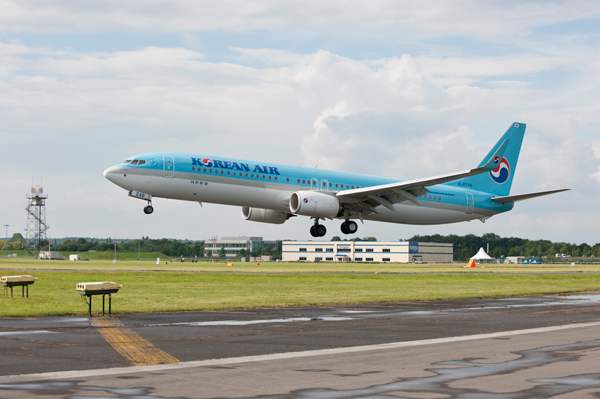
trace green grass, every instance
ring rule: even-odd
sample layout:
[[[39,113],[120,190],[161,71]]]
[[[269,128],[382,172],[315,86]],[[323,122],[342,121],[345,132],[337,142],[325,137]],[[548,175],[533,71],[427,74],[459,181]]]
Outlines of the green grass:
[[[70,254],[77,254],[81,255],[83,259],[96,260],[102,259],[113,260],[115,255],[114,251],[98,251],[94,252],[82,251],[59,251],[66,260],[68,260]],[[168,260],[172,257],[159,252],[140,252],[139,257],[142,259],[154,259],[159,258]],[[128,252],[116,252],[117,260],[138,259],[138,251]],[[11,254],[15,253],[21,257],[25,256],[25,250],[9,250],[8,253]],[[0,256],[4,257],[6,253],[2,252]],[[31,258],[25,260],[35,260]],[[31,256],[31,252],[27,255]]]
[[[333,272],[350,273],[354,272],[367,273],[383,272],[402,273],[459,273],[463,274],[484,273],[542,273],[565,272],[600,272],[600,265],[578,265],[572,266],[565,264],[520,265],[500,264],[481,265],[476,268],[465,268],[466,263],[440,264],[360,263],[335,263],[323,262],[319,263],[297,262],[249,262],[243,263],[232,260],[233,266],[227,266],[226,262],[211,263],[207,262],[190,263],[172,262],[170,257],[161,257],[161,263],[157,265],[155,256],[152,261],[120,260],[116,264],[112,264],[112,256],[108,259],[92,259],[88,262],[74,262],[66,260],[54,261],[18,258],[14,259],[0,259],[0,275],[3,270],[85,270],[108,271],[150,270],[159,271],[181,271],[256,272],[285,273],[329,273]]]
[[[595,290],[600,286],[600,274],[536,274],[514,275],[492,274],[418,274],[400,275],[378,274],[299,274],[293,273],[267,274],[166,272],[162,273],[132,272],[43,272],[31,270],[20,270],[18,274],[31,274],[38,277],[38,281],[30,287],[29,298],[21,298],[21,288],[15,288],[15,297],[3,295],[0,299],[0,316],[84,315],[88,308],[74,288],[77,282],[112,281],[123,284],[123,288],[113,296],[113,313],[123,313],[209,310],[269,307],[310,306],[314,305],[455,299],[572,292]],[[101,312],[101,301],[95,298],[93,312]]]

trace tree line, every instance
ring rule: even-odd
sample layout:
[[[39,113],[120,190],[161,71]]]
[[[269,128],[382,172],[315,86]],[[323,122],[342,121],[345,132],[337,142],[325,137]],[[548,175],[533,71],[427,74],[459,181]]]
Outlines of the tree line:
[[[495,258],[511,256],[517,256],[547,258],[555,258],[556,254],[574,257],[600,257],[600,242],[592,246],[585,243],[579,245],[565,242],[553,242],[546,240],[531,240],[514,237],[502,237],[492,233],[487,233],[479,237],[470,233],[464,236],[452,235],[443,236],[438,234],[432,235],[415,235],[407,241],[446,243],[454,244],[454,260],[466,260],[475,255],[480,248],[487,250],[489,243],[489,255]],[[211,256],[205,254],[205,241],[196,241],[169,239],[151,239],[147,236],[140,239],[124,240],[75,238],[52,240],[51,250],[61,252],[113,251],[116,243],[119,252],[154,252],[159,252],[169,256],[178,257]],[[276,258],[281,257],[281,241],[277,241],[277,245],[258,247],[250,254],[242,251],[241,256],[253,256],[270,255]],[[8,243],[8,250],[25,250],[25,240],[20,233],[15,233]],[[375,237],[353,238],[353,241],[376,241]],[[6,250],[6,240],[0,240],[0,251]],[[42,250],[47,250],[49,244],[47,240],[42,243]],[[224,258],[225,253],[224,249],[218,252],[219,257]],[[334,236],[331,241],[340,241],[340,237]]]
[[[486,252],[489,244],[489,255],[494,258],[500,258],[510,256],[523,256],[529,258],[546,258],[547,261],[553,261],[549,258],[556,258],[557,253],[562,259],[562,255],[573,257],[600,257],[600,242],[591,246],[585,243],[579,245],[563,242],[553,242],[546,240],[531,240],[514,237],[501,237],[493,233],[487,233],[479,237],[472,234],[468,234],[464,236],[452,235],[443,236],[438,234],[432,235],[415,235],[407,241],[413,241],[443,243],[454,243],[454,260],[466,260],[473,256],[483,247]]]
[[[52,239],[49,247],[53,251],[69,253],[96,251],[112,251],[116,248],[118,252],[158,252],[173,257],[208,257],[212,256],[211,249],[206,249],[204,240],[194,241],[170,239],[165,238],[159,239],[151,239],[147,236],[140,239],[112,240],[110,237],[106,239],[82,238]],[[281,259],[281,241],[277,241],[276,245],[263,244],[254,248],[250,254],[245,250],[240,251],[240,257],[269,255]],[[8,250],[25,250],[25,240],[20,233],[15,233],[8,243]],[[40,241],[40,250],[48,250],[49,240]],[[225,248],[220,248],[216,255],[220,258],[226,258]],[[0,250],[6,250],[6,240],[0,240]]]

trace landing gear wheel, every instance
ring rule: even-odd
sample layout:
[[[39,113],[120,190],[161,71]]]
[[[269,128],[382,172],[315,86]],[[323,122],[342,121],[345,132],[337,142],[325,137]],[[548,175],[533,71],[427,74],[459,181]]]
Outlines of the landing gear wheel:
[[[326,235],[326,231],[327,231],[325,226],[320,224],[315,226],[314,226],[318,237],[322,237]]]
[[[310,230],[310,234],[314,237],[318,237],[317,228],[317,227],[318,226],[314,225],[312,226],[311,226]]]
[[[358,225],[353,221],[346,221],[341,224],[341,229],[342,233],[347,234],[355,234],[358,229]]]
[[[346,222],[347,226],[348,227],[346,227],[349,234],[353,234],[357,232],[358,228],[358,227],[357,223],[353,221],[348,221],[350,222]]]
[[[149,214],[153,213],[154,210],[152,206],[151,205],[147,205],[149,206],[144,207],[144,212],[145,214]]]
[[[343,222],[340,227],[341,230],[343,234],[349,234],[347,226],[347,222]]]

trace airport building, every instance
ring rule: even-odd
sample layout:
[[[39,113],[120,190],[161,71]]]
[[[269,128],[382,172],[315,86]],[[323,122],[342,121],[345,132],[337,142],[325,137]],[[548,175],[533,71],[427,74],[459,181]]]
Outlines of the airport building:
[[[276,249],[277,241],[266,241],[261,237],[252,237],[241,236],[237,237],[223,237],[218,240],[209,239],[205,241],[205,250],[206,256],[210,257],[213,253],[218,255],[223,248],[227,257],[238,257],[242,249],[246,252],[246,256],[250,256],[251,253],[259,248],[263,249],[267,246],[272,246]]]
[[[396,242],[356,241],[332,241],[328,242],[308,241],[283,241],[282,246],[282,261],[333,262],[372,262],[401,263],[424,262],[429,263],[442,262],[447,263],[453,261],[453,244],[449,243]]]

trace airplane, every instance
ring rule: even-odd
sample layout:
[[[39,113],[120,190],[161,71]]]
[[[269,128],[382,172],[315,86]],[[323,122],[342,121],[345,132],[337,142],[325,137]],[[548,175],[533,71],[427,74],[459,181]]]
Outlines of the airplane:
[[[470,170],[421,179],[404,180],[261,162],[199,154],[160,152],[137,155],[105,170],[103,175],[113,183],[129,192],[129,196],[146,201],[145,214],[153,213],[152,198],[154,197],[241,207],[243,219],[250,221],[281,225],[293,216],[305,216],[314,219],[309,233],[314,237],[324,237],[327,231],[321,221],[337,219],[342,220],[341,231],[345,234],[355,234],[358,229],[357,219],[404,224],[426,225],[443,224],[475,220],[485,221],[494,215],[510,211],[515,202],[569,190],[562,189],[509,196],[526,125],[514,122],[478,166]]]

